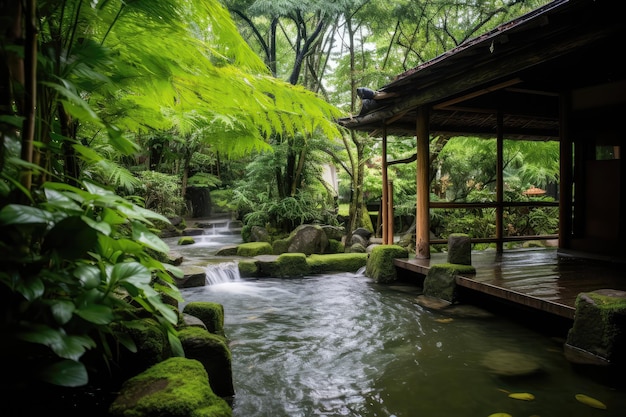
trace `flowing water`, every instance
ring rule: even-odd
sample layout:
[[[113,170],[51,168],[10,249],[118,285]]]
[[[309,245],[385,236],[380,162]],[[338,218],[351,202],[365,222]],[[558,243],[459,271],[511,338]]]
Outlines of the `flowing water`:
[[[225,264],[207,266],[207,278],[212,285],[181,290],[185,301],[211,301],[221,303],[225,310],[225,329],[231,350],[235,391],[233,417],[385,416],[430,417],[487,417],[498,412],[515,417],[527,416],[560,417],[626,416],[626,391],[606,378],[593,377],[565,360],[562,348],[563,339],[540,333],[502,316],[471,312],[460,315],[424,309],[416,301],[420,288],[403,285],[394,286],[377,284],[359,271],[288,279],[240,279],[236,273],[236,260],[225,260]],[[518,358],[540,367],[539,371],[526,376],[499,376],[502,366],[514,369],[525,366]],[[604,410],[593,408],[575,399],[576,394],[583,394],[601,401],[608,407]],[[510,398],[508,393],[531,393],[535,400],[527,401]],[[503,353],[517,355],[511,363],[499,364]]]

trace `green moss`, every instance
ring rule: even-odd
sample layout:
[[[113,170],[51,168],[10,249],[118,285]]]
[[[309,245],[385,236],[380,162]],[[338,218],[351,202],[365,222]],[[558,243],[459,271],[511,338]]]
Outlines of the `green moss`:
[[[185,305],[182,312],[198,318],[204,323],[209,332],[219,335],[224,335],[224,309],[222,304],[211,302],[206,302],[194,301],[196,302],[191,302]]]
[[[194,339],[203,339],[208,341],[208,344],[218,346],[224,350],[224,354],[226,359],[231,360],[232,358],[230,350],[227,344],[227,340],[225,336],[211,333],[198,326],[189,326],[182,328],[179,332],[179,336],[181,343],[185,343],[187,340]]]
[[[595,304],[600,309],[607,313],[611,313],[623,310],[626,310],[626,298],[620,297],[610,296],[599,294],[594,292],[590,292],[585,295],[590,298]]]
[[[209,378],[209,383],[214,393],[222,397],[231,396],[235,394],[233,385],[232,370],[232,356],[225,337],[209,333],[201,327],[186,327],[179,332],[179,337],[185,353],[186,358],[197,360],[201,362],[208,374]]]
[[[368,256],[366,253],[338,253],[334,254],[312,254],[307,258],[307,262],[310,269],[311,273],[315,274],[335,272],[355,272],[366,264]]]
[[[161,362],[125,382],[119,394],[110,407],[109,414],[114,417],[126,417],[159,416],[182,417],[190,416],[199,417],[232,417],[232,410],[226,401],[215,394],[210,387],[207,373],[200,361],[178,357],[174,357]]]
[[[345,247],[341,242],[341,241],[334,239],[329,239],[328,252],[330,254],[344,253],[345,251]]]
[[[238,266],[239,272],[241,277],[256,277],[258,274],[258,267],[256,261],[252,260],[241,260],[238,262]]]
[[[458,264],[446,263],[439,264],[431,265],[430,269],[443,269],[450,270],[451,273],[464,275],[465,274],[475,274],[476,272],[475,268],[471,265]]]
[[[397,278],[397,272],[393,260],[397,258],[408,258],[408,251],[407,249],[397,245],[380,245],[373,248],[367,260],[366,271],[366,275],[371,278],[380,283],[386,283],[395,281]]]
[[[272,245],[268,242],[250,242],[248,243],[244,243],[239,245],[237,249],[237,255],[245,257],[255,257],[253,256],[272,254]]]
[[[276,255],[279,255],[287,252],[290,242],[290,240],[286,238],[282,238],[280,239],[274,240],[273,244],[272,245],[272,253]]]
[[[624,363],[626,359],[624,355],[626,351],[626,316],[626,297],[618,294],[602,294],[603,289],[597,292],[581,293],[577,296],[575,304],[576,308],[574,324],[568,333],[567,343],[578,348],[610,361]],[[609,292],[611,290],[603,290]]]
[[[179,245],[187,245],[194,244],[196,243],[194,238],[190,236],[186,236],[179,238],[179,239],[177,243]]]
[[[309,268],[306,255],[302,253],[283,253],[275,260],[278,268],[278,277],[296,277],[305,275],[309,273]]]

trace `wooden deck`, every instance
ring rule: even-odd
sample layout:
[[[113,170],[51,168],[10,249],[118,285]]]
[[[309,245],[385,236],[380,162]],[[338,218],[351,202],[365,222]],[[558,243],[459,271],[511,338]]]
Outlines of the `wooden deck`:
[[[557,249],[522,249],[505,251],[500,256],[493,251],[472,252],[472,264],[476,270],[476,275],[458,276],[456,280],[459,286],[512,303],[552,314],[568,319],[574,319],[576,297],[580,293],[603,289],[612,289],[626,291],[626,265],[558,255]],[[423,279],[432,264],[447,262],[447,254],[433,253],[430,259],[395,259],[394,263],[397,267],[414,273]]]

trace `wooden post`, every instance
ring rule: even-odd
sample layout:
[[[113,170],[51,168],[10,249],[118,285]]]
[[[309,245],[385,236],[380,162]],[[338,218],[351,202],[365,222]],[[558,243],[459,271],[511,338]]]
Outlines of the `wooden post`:
[[[573,209],[572,189],[573,179],[573,162],[572,139],[569,133],[569,118],[571,102],[569,95],[560,95],[560,119],[559,156],[560,162],[559,181],[559,249],[567,249],[571,248],[571,243],[573,227],[572,217]]]
[[[387,139],[386,126],[383,127],[382,150],[382,199],[381,203],[382,223],[382,244],[388,244],[387,237],[388,221],[387,223],[388,211],[388,195],[389,193],[387,183]]]
[[[497,145],[496,178],[496,199],[497,203],[496,212],[496,253],[500,254],[503,253],[503,203],[503,188],[504,190],[503,181],[503,115],[501,110],[498,110],[497,115]]]
[[[393,198],[393,181],[388,181],[388,187],[387,196],[388,198],[387,217],[386,221],[387,225],[387,244],[394,244],[394,221]]]
[[[416,258],[420,258],[425,259],[430,258],[430,241],[429,218],[429,208],[430,204],[429,193],[429,110],[423,106],[418,108],[417,127],[417,151],[416,174],[417,178],[416,203]]]

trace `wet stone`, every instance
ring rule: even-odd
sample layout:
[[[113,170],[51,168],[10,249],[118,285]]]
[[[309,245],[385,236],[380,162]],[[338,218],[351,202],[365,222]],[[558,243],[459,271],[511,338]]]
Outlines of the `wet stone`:
[[[538,361],[530,355],[500,349],[496,349],[487,353],[482,361],[482,365],[489,369],[493,373],[500,376],[525,376],[535,374],[541,371],[541,367]]]

